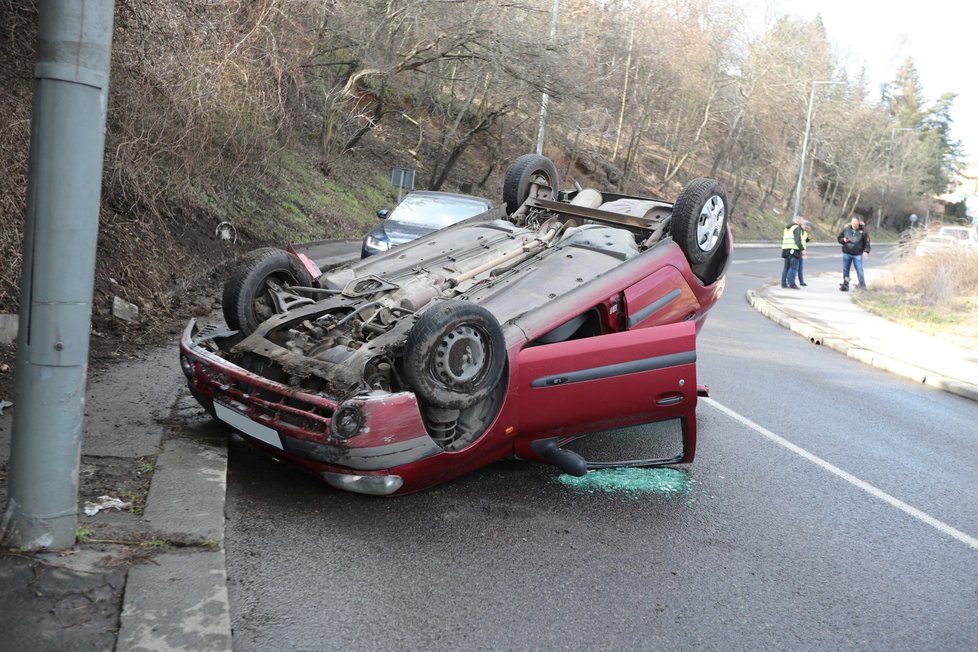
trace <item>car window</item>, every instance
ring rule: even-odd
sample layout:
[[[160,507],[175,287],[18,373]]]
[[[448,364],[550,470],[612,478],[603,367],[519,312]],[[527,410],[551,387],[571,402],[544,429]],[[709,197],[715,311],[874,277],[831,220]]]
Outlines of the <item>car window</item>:
[[[945,227],[940,230],[939,235],[943,236],[947,236],[959,239],[968,239],[970,235],[967,229],[955,228],[949,228]]]
[[[488,210],[487,204],[481,202],[467,200],[462,198],[419,196],[409,195],[393,210],[388,219],[403,223],[427,227],[440,228],[450,225]]]

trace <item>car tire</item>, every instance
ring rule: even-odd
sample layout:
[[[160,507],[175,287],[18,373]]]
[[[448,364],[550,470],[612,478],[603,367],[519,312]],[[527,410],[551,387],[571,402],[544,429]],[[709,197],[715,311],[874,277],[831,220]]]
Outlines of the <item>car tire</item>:
[[[498,321],[487,309],[475,304],[458,300],[450,300],[434,304],[421,314],[408,336],[405,347],[404,371],[408,381],[420,399],[429,404],[448,409],[462,409],[470,406],[490,395],[501,379],[505,365],[505,342]]]
[[[680,247],[692,267],[708,267],[717,254],[725,251],[727,232],[728,207],[725,192],[720,183],[715,180],[706,178],[698,178],[689,182],[682,191],[674,205],[670,222],[670,229],[673,239]]]
[[[503,199],[508,213],[515,212],[529,196],[554,200],[559,189],[559,177],[555,164],[549,158],[535,154],[527,154],[516,159],[506,172],[503,189]]]
[[[222,301],[222,310],[228,327],[247,335],[255,331],[261,323],[276,313],[269,291],[269,282],[279,285],[310,286],[312,282],[311,276],[296,256],[283,250],[269,247],[258,249],[248,253],[238,266],[234,268],[224,286]]]

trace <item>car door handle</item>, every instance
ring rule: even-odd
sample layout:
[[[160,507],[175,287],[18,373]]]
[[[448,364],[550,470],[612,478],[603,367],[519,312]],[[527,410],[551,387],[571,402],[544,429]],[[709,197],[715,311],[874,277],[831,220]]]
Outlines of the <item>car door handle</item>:
[[[674,395],[661,397],[656,399],[656,405],[661,406],[669,406],[677,404],[683,401],[684,397],[682,394],[676,394]]]

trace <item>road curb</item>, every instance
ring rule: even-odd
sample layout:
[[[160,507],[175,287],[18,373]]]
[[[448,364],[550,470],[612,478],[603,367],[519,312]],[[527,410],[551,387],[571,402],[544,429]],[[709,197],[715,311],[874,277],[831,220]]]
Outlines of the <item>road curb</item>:
[[[828,347],[860,362],[970,400],[978,402],[978,387],[938,373],[850,343],[834,332],[830,332],[783,311],[765,299],[755,290],[748,290],[746,296],[748,303],[762,315],[781,326],[804,337],[814,344]]]
[[[153,557],[153,563],[134,566],[127,575],[116,652],[183,650],[226,652],[232,651],[231,623],[224,544],[227,457],[226,438],[206,438],[172,437],[164,441],[162,451],[157,458],[144,514],[149,527],[162,538],[186,547]]]
[[[130,570],[126,581],[125,600],[121,617],[121,625],[115,648],[116,652],[196,650],[205,651],[232,651],[231,630],[224,549],[214,551],[185,553],[168,553],[154,558],[154,563],[135,566]]]

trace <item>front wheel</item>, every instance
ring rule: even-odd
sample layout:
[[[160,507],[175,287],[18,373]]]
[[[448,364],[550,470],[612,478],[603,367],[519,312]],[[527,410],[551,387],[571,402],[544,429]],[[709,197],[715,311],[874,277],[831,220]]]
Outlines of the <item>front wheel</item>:
[[[501,379],[505,363],[505,343],[499,323],[491,313],[483,307],[465,301],[451,300],[434,304],[421,315],[408,336],[405,347],[404,370],[408,380],[417,395],[427,403],[447,409],[460,409],[468,407],[490,395]]]

